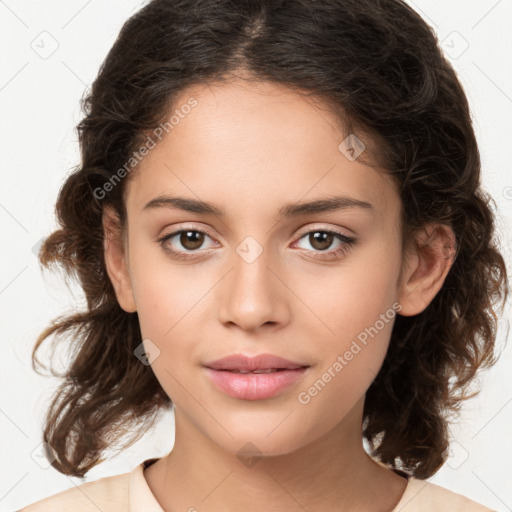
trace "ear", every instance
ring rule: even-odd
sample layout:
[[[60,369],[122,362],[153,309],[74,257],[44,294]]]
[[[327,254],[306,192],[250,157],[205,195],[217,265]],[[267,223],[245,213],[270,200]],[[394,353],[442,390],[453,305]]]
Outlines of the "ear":
[[[399,313],[404,316],[411,316],[421,313],[430,303],[441,288],[448,273],[455,259],[456,251],[456,240],[453,231],[448,225],[429,223],[420,231],[416,232],[411,241],[406,242],[406,247],[403,259],[402,270],[399,282],[399,290],[398,301],[402,307]]]
[[[127,312],[136,312],[136,308],[128,267],[127,256],[123,242],[122,233],[120,225],[119,216],[111,206],[106,205],[103,210],[104,255],[107,272],[115,291],[118,302],[121,308]]]

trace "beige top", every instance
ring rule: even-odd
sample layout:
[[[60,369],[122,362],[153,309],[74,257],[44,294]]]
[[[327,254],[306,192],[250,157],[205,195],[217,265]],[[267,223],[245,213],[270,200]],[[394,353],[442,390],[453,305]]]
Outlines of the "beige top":
[[[103,478],[77,486],[54,495],[23,508],[20,512],[98,512],[98,508],[103,512],[164,512],[147,483],[143,474],[144,469],[158,459],[150,459],[137,466],[129,473]],[[405,491],[397,505],[392,512],[496,512],[461,495],[429,482],[413,478],[409,478]]]

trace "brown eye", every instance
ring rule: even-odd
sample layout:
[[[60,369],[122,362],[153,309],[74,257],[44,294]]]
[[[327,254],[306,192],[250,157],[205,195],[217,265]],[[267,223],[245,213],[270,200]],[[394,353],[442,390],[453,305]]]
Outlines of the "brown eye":
[[[205,231],[197,229],[181,229],[166,235],[158,239],[158,241],[162,247],[172,258],[185,260],[194,259],[211,253],[211,251],[204,250],[200,250],[207,238],[213,239],[212,235]],[[338,259],[344,256],[350,247],[355,243],[356,239],[335,231],[316,229],[303,234],[299,240],[307,241],[310,246],[307,250],[311,253],[311,257],[319,259]],[[336,240],[338,244],[331,248]]]
[[[328,249],[332,245],[334,238],[334,234],[329,232],[323,231],[314,231],[309,234],[309,241],[314,249],[321,251]]]
[[[304,243],[310,247],[298,247],[307,250],[312,258],[325,261],[337,260],[343,257],[356,241],[356,239],[336,231],[317,229],[302,234],[299,240],[300,243]]]
[[[181,229],[161,237],[158,241],[164,250],[175,259],[190,259],[195,258],[207,252],[203,246],[206,242],[206,238],[213,238],[208,232],[197,229]]]
[[[193,251],[199,248],[203,245],[204,241],[204,233],[198,231],[192,230],[189,230],[180,232],[179,241],[182,246],[187,250]]]

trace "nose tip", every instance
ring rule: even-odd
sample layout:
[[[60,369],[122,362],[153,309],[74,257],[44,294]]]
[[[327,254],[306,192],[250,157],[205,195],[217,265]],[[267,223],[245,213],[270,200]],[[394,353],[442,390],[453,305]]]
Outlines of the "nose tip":
[[[245,330],[254,330],[264,326],[268,328],[275,327],[286,321],[288,311],[285,303],[286,289],[268,265],[268,259],[263,251],[257,256],[251,241],[247,241],[248,252],[243,254],[251,254],[250,263],[246,257],[237,255],[230,275],[226,276],[220,288],[218,317],[224,324],[237,325]]]

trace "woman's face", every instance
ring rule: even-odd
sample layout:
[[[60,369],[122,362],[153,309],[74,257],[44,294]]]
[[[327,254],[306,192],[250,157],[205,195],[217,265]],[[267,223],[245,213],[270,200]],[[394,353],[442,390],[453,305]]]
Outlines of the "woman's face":
[[[401,263],[400,200],[392,181],[380,170],[365,165],[341,145],[345,137],[328,110],[276,84],[235,81],[208,87],[194,86],[185,91],[175,105],[173,128],[142,160],[125,191],[127,214],[127,239],[126,260],[130,291],[117,294],[124,309],[137,311],[143,338],[154,373],[175,405],[176,418],[234,454],[249,441],[265,454],[284,454],[302,447],[340,425],[356,407],[362,408],[365,392],[379,371],[387,349],[398,301]],[[307,369],[260,375],[208,370],[204,365],[233,354],[279,356]],[[211,204],[215,211],[199,211],[198,203]],[[337,208],[322,208],[333,199],[340,197]],[[214,382],[225,381],[223,389]]]

